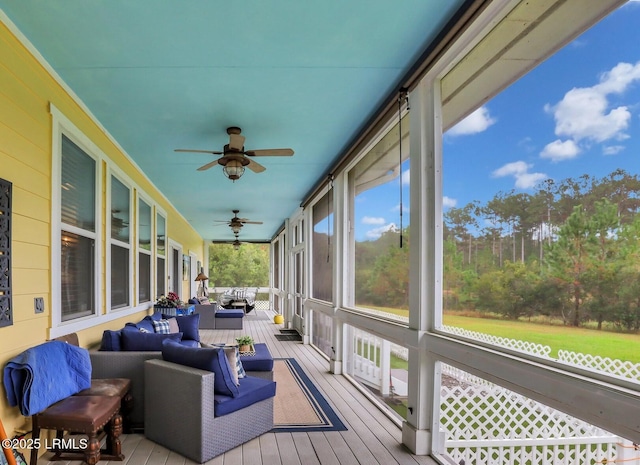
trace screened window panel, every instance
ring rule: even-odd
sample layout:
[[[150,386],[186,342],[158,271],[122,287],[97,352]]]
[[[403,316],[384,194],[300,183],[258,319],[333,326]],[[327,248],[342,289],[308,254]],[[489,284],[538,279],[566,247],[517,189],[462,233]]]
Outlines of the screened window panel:
[[[139,302],[146,302],[151,300],[151,276],[150,278],[151,256],[143,252],[138,253],[139,274],[138,272],[139,281],[138,279],[139,285]]]
[[[125,307],[129,305],[130,283],[129,274],[129,249],[112,244],[111,249],[111,308],[113,309]]]
[[[62,164],[61,187],[61,221],[66,224],[74,226],[90,231],[95,232],[95,208],[96,162],[74,143],[63,135],[62,140]]]
[[[62,231],[61,238],[61,320],[66,321],[95,313],[95,240],[68,232]]]
[[[111,181],[111,238],[127,243],[130,243],[130,190],[116,178],[112,176]]]
[[[157,288],[156,293],[158,297],[166,293],[166,281],[165,266],[166,260],[162,257],[157,257],[156,262],[156,284]]]
[[[332,275],[333,257],[333,205],[329,191],[321,200],[314,204],[312,213],[313,219],[312,254],[312,297],[329,302],[333,301]]]
[[[151,206],[142,200],[139,200],[139,211],[138,215],[139,227],[139,232],[138,236],[139,240],[139,248],[149,251],[151,250]]]

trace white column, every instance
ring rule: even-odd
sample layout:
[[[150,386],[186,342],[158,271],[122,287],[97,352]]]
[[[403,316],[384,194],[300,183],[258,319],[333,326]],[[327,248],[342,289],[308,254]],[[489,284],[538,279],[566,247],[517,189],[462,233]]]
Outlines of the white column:
[[[334,228],[332,257],[333,259],[332,280],[334,315],[332,319],[332,330],[331,339],[333,348],[330,361],[330,371],[334,374],[343,374],[344,349],[344,323],[335,317],[337,310],[345,301],[344,291],[346,287],[344,281],[348,275],[346,268],[348,264],[346,252],[347,248],[345,243],[348,224],[345,213],[347,210],[345,201],[346,175],[342,173],[334,179],[332,192],[333,198],[333,220]]]
[[[409,327],[417,332],[419,342],[422,334],[436,326],[441,306],[442,256],[442,166],[441,148],[442,127],[439,83],[423,82],[410,93],[410,193],[411,205],[410,228],[411,245],[410,264],[410,306]],[[409,349],[408,411],[402,434],[403,442],[414,454],[429,455],[434,449],[434,444],[439,443],[438,411],[440,378],[435,359],[428,354],[424,347]]]

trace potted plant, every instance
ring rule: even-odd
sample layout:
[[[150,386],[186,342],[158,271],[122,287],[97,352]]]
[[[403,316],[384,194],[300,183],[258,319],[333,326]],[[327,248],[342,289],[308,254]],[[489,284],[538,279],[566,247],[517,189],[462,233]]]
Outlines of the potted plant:
[[[240,353],[241,352],[250,352],[254,343],[253,337],[246,335],[245,336],[241,336],[236,338],[236,342],[238,343]]]

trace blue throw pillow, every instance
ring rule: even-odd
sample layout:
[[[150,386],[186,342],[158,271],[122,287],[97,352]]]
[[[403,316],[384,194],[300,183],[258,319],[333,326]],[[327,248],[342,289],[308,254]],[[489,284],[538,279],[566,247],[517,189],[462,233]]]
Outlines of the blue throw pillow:
[[[105,330],[103,333],[100,349],[102,351],[121,351],[121,330],[116,331],[110,330]]]
[[[175,317],[178,324],[179,329],[183,334],[183,339],[189,340],[200,341],[199,332],[199,327],[200,313],[195,313],[190,315],[181,315],[177,316],[163,315],[164,319],[174,318]]]
[[[150,316],[145,316],[143,319],[136,323],[135,322],[135,327],[139,329],[137,330],[144,329],[151,333],[155,332],[154,329],[153,322],[153,318]]]
[[[214,393],[234,397],[239,394],[239,388],[235,383],[232,369],[222,348],[187,347],[173,341],[169,340],[163,343],[162,348],[162,353],[163,359],[170,362],[179,364],[212,372],[214,373]]]
[[[147,333],[136,331],[123,331],[121,337],[121,345],[123,351],[162,351],[162,342],[166,339],[171,339],[175,341],[180,341],[182,338],[182,333],[167,334]]]

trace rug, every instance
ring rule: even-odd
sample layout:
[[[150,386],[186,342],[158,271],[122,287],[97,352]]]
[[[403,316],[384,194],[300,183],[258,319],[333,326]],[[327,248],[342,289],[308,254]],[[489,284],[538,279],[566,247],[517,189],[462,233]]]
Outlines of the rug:
[[[280,329],[280,334],[276,334],[274,335],[277,340],[281,342],[290,341],[302,341],[302,338],[298,331],[294,329]]]
[[[294,358],[285,358],[283,359],[274,359],[274,379],[277,383],[276,394],[274,401],[274,428],[271,432],[301,432],[324,431],[343,431],[347,429],[323,396]]]
[[[302,339],[300,335],[286,334],[276,334],[274,335],[277,340],[281,342],[294,341],[302,341]]]

